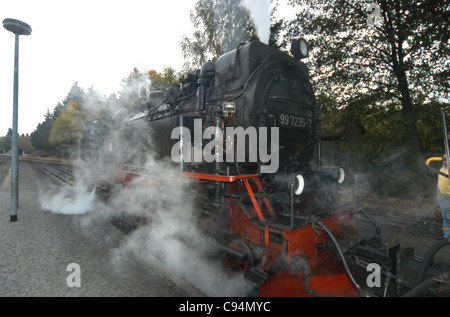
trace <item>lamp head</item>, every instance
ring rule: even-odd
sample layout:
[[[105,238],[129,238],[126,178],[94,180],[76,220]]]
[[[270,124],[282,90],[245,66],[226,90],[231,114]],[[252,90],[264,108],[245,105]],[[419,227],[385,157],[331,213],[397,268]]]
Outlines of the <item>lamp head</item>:
[[[8,18],[3,20],[3,27],[7,30],[17,35],[30,35],[32,31],[31,27],[27,24],[21,21],[14,19],[10,19]]]

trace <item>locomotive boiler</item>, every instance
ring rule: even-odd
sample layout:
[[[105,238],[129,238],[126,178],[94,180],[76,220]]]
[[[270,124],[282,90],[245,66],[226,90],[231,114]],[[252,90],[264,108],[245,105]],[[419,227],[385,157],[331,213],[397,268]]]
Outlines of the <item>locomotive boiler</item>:
[[[368,238],[358,237],[354,227],[354,214],[362,212],[340,195],[339,187],[345,182],[345,172],[340,166],[323,166],[321,142],[322,138],[320,105],[315,98],[307,66],[300,60],[308,56],[308,45],[303,39],[293,41],[290,54],[256,41],[241,44],[234,50],[221,56],[214,62],[206,62],[201,69],[185,76],[178,85],[164,91],[155,91],[142,94],[135,111],[105,116],[86,124],[80,143],[81,157],[86,161],[88,156],[102,162],[94,175],[99,190],[107,198],[114,194],[114,187],[131,185],[136,179],[146,178],[150,184],[167,174],[147,167],[146,161],[150,155],[155,160],[166,162],[172,171],[177,170],[180,181],[189,182],[206,196],[201,208],[205,218],[219,216],[215,226],[209,227],[218,242],[224,265],[232,272],[242,272],[245,280],[253,286],[259,296],[318,296],[403,295],[430,277],[444,270],[439,264],[417,262],[416,257],[397,246],[382,246],[378,235]],[[382,285],[367,286],[367,267],[375,262],[383,276]],[[417,271],[422,271],[421,280],[417,280]]]

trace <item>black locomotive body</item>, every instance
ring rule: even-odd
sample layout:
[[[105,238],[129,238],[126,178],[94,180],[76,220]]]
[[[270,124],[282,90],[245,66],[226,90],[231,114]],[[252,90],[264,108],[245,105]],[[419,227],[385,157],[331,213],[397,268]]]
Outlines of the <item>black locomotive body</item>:
[[[207,62],[200,71],[189,74],[181,83],[165,92],[152,92],[141,100],[141,112],[134,113],[126,119],[120,117],[118,124],[122,127],[126,125],[137,130],[145,124],[151,131],[151,136],[156,155],[161,158],[171,157],[172,148],[178,141],[172,137],[170,132],[181,125],[194,132],[194,119],[202,119],[202,131],[209,126],[224,128],[229,127],[256,128],[267,127],[270,144],[270,127],[279,127],[280,167],[294,171],[308,164],[320,138],[320,109],[314,97],[306,65],[288,55],[258,41],[252,41],[218,58],[217,63]],[[91,132],[86,130],[85,137]],[[110,122],[112,118],[104,118]],[[204,146],[207,140],[202,140]],[[120,145],[114,148],[120,150]]]
[[[219,213],[228,219],[217,224],[226,235],[218,239],[226,258],[224,262],[231,270],[243,271],[246,279],[264,296],[342,296],[361,295],[366,277],[357,282],[351,272],[367,262],[378,261],[388,277],[414,262],[411,258],[397,258],[397,249],[390,249],[389,256],[380,256],[387,249],[379,244],[379,239],[366,240],[356,236],[352,221],[356,208],[341,199],[337,188],[344,180],[345,173],[341,167],[321,165],[321,107],[314,96],[307,66],[299,60],[301,50],[292,49],[294,57],[258,41],[251,41],[218,58],[215,63],[208,62],[199,70],[189,74],[177,85],[164,92],[151,92],[142,96],[138,111],[110,115],[86,124],[80,144],[82,160],[93,156],[96,166],[94,176],[115,185],[127,185],[146,174],[148,181],[161,177],[161,173],[148,169],[148,160],[162,161],[190,180],[206,192],[209,213]],[[392,280],[377,288],[369,289],[367,293],[382,295],[396,281]],[[304,40],[295,44],[304,46]]]

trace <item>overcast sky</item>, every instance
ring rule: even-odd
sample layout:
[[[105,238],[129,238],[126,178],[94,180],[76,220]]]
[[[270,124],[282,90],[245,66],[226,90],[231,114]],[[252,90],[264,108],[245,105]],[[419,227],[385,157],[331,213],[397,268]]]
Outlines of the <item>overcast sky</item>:
[[[195,0],[69,0],[16,0],[12,1],[0,0],[0,21],[6,18],[18,19],[32,26],[32,35],[19,37],[19,133],[32,133],[43,120],[48,108],[52,113],[55,106],[66,97],[72,85],[76,82],[85,90],[92,86],[101,93],[107,95],[116,90],[122,79],[128,75],[135,67],[142,71],[150,69],[162,70],[165,65],[180,71],[183,63],[179,44],[182,34],[188,34],[191,27],[189,12],[195,4]],[[4,136],[12,125],[14,62],[14,34],[1,27],[0,35],[0,136]]]
[[[92,87],[104,95],[109,95],[120,88],[121,81],[136,67],[141,71],[152,69],[162,71],[165,66],[169,66],[180,72],[183,64],[180,45],[181,36],[192,34],[192,26],[189,16],[190,11],[194,8],[195,0],[0,0],[0,22],[7,18],[20,20],[30,25],[32,29],[32,35],[19,37],[19,105],[18,128],[19,134],[31,134],[43,120],[48,109],[51,113],[55,106],[67,96],[72,85],[76,82],[85,90]],[[4,136],[12,125],[14,64],[14,34],[1,27],[0,35],[0,136]],[[270,25],[265,20],[270,17],[264,7],[269,6],[270,0],[245,0],[246,4],[252,8],[252,17],[261,20],[262,30]],[[281,16],[292,16],[294,10],[286,5],[278,10]]]

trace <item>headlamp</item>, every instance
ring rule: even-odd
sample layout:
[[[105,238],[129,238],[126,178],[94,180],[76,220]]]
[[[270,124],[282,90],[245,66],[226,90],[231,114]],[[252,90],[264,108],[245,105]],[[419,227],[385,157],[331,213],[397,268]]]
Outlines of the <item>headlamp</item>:
[[[290,51],[294,57],[294,58],[299,59],[307,58],[309,55],[309,46],[307,42],[302,38],[298,39],[296,39],[292,41],[291,45],[291,49]]]

